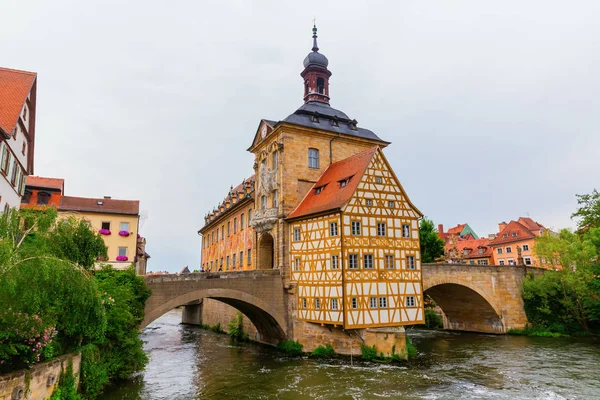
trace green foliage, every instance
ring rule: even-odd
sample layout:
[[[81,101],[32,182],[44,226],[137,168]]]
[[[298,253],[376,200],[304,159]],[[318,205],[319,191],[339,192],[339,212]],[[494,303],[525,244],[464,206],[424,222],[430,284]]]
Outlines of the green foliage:
[[[556,263],[561,265],[563,269],[556,271],[550,271],[539,277],[528,276],[523,283],[523,296],[525,304],[525,310],[534,330],[563,334],[573,334],[600,332],[600,228],[591,228],[584,231],[581,235],[577,235],[567,230],[560,231],[558,235],[545,234],[536,239],[535,252],[542,259],[550,263]]]
[[[336,355],[335,351],[331,345],[329,343],[325,346],[320,345],[316,348],[315,348],[311,354],[312,356],[320,358],[330,358],[335,356]]]
[[[239,310],[236,314],[228,324],[228,333],[232,341],[236,342],[239,341],[248,341],[249,339],[247,334],[243,330],[243,314]],[[220,329],[220,324],[219,327]]]
[[[432,309],[425,309],[425,326],[430,329],[442,329],[443,327],[443,321],[440,315]]]
[[[73,364],[72,359],[69,359],[67,368],[65,370],[61,368],[61,373],[59,379],[59,383],[57,387],[49,400],[82,400],[82,398],[77,392],[75,385],[75,378],[73,374]]]
[[[527,328],[525,329],[509,329],[507,333],[511,335],[518,336],[523,336],[546,337],[553,337],[553,338],[565,336],[567,335],[555,332],[551,332],[547,330],[539,329]]]
[[[104,241],[99,233],[95,231],[87,221],[73,217],[68,218],[57,223],[50,236],[50,247],[53,254],[58,257],[72,262],[87,269],[91,269],[98,258],[106,259],[107,255],[107,250]]]
[[[370,361],[375,360],[377,357],[377,350],[375,344],[371,347],[364,345],[366,344],[361,344],[361,356],[363,360]]]
[[[286,340],[288,341],[280,342],[277,346],[277,348],[287,354],[287,355],[294,356],[302,355],[303,353],[302,349],[303,347],[304,346],[297,341]]]
[[[407,336],[406,341],[406,346],[408,358],[411,359],[417,356],[418,352],[417,348],[413,345],[409,338]]]
[[[423,216],[420,223],[419,229],[421,252],[421,260],[425,263],[430,263],[435,261],[435,259],[441,257],[444,253],[444,241],[439,236],[433,221]]]
[[[101,237],[91,230],[87,222],[73,218],[56,223],[56,209],[49,208],[42,210],[13,210],[0,216],[0,372],[8,372],[73,351],[82,350],[81,388],[87,398],[95,398],[110,380],[123,379],[144,368],[147,358],[138,335],[140,323],[143,319],[145,302],[150,294],[143,278],[136,276],[133,267],[123,272],[107,267],[96,272],[90,269],[97,257],[107,254]],[[72,371],[60,379],[65,382],[53,396],[57,399],[78,399],[69,387]]]
[[[129,378],[133,373],[143,370],[148,360],[147,356],[143,350],[143,343],[139,337],[139,326],[143,319],[145,302],[150,295],[150,291],[147,287],[143,278],[136,276],[133,267],[120,271],[107,266],[95,273],[95,277],[103,304],[106,308],[107,328],[103,338],[93,342],[82,350],[82,393],[91,398],[97,396],[109,381]]]
[[[571,218],[578,218],[578,229],[586,229],[592,227],[600,227],[600,193],[598,190],[594,189],[591,194],[576,195],[579,206],[578,210],[572,214]]]

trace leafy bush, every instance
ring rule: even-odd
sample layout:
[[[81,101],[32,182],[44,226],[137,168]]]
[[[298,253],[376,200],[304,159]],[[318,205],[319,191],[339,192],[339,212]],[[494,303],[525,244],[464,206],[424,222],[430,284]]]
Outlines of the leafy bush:
[[[287,340],[278,344],[277,347],[280,350],[286,353],[287,355],[294,356],[302,355],[303,353],[302,349],[303,345],[296,341]]]
[[[371,347],[361,344],[361,358],[367,361],[371,361],[377,358],[377,350],[375,344]]]
[[[243,330],[243,314],[239,310],[229,323],[228,326],[228,333],[232,341],[245,341],[249,340],[248,336]]]
[[[418,352],[417,348],[413,345],[409,338],[407,336],[406,341],[406,346],[408,358],[411,359],[417,356]]]
[[[312,356],[320,358],[330,358],[335,356],[336,355],[335,351],[331,345],[329,343],[325,346],[320,345],[316,348],[315,348],[311,354]]]
[[[443,327],[443,321],[440,315],[432,309],[425,309],[425,326],[430,329],[442,329]]]
[[[551,337],[555,338],[558,337],[567,336],[565,334],[553,332],[546,330],[535,329],[529,328],[524,329],[509,329],[507,334],[518,336],[524,336],[547,337]]]

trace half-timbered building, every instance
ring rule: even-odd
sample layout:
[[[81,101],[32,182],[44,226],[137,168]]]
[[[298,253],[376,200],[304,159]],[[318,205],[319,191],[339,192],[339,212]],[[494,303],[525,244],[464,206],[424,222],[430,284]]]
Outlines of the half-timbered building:
[[[318,51],[316,26],[313,30],[313,48],[304,61],[303,80],[304,104],[288,117],[278,121],[264,119],[260,121],[248,151],[255,155],[254,176],[240,187],[232,188],[224,201],[206,216],[202,234],[202,267],[208,271],[232,271],[242,269],[280,269],[285,288],[294,300],[290,307],[294,322],[295,338],[301,342],[320,329],[359,329],[399,326],[422,323],[424,319],[418,221],[422,214],[412,203],[382,151],[390,144],[368,129],[359,127],[357,121],[341,111],[330,106],[329,80],[332,74],[326,57]],[[230,245],[231,228],[244,213],[248,226],[241,247]],[[252,263],[232,267],[232,258],[235,254]]]

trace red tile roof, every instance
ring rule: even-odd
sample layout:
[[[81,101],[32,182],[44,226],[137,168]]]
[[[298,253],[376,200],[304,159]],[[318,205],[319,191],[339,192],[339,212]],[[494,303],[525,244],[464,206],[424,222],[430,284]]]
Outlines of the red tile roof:
[[[48,178],[36,176],[26,176],[26,186],[59,190],[64,194],[64,179],[56,178]]]
[[[124,200],[100,198],[89,198],[66,196],[62,196],[60,204],[58,208],[59,211],[67,211],[88,212],[112,214],[139,215],[139,200]]]
[[[0,67],[0,129],[9,135],[13,132],[26,100],[36,79],[37,74],[31,72],[15,70]]]
[[[526,226],[516,221],[510,221],[503,230],[499,232],[495,239],[491,240],[490,244],[493,246],[507,243],[516,242],[528,239],[534,238],[535,236]]]
[[[351,197],[354,193],[360,180],[378,148],[374,147],[330,165],[296,208],[286,219],[290,219],[318,213],[339,208],[345,204]],[[338,182],[348,178],[350,178],[345,187],[341,188]],[[323,187],[319,194],[316,193],[315,188]]]
[[[545,227],[528,217],[519,217],[518,222],[526,227],[531,231],[538,231],[541,229],[545,229]]]
[[[453,235],[452,234],[456,235],[460,235],[466,226],[466,224],[460,224],[455,227],[451,228],[447,231],[447,234]]]
[[[467,240],[458,238],[456,244],[456,250],[460,253],[453,257],[460,257],[466,259],[486,258],[492,255],[493,250],[490,244],[490,240],[486,238],[476,239]],[[445,246],[447,250],[453,250],[454,246],[451,241]],[[470,250],[468,254],[464,256],[464,249]],[[479,254],[479,248],[483,248],[483,253]]]

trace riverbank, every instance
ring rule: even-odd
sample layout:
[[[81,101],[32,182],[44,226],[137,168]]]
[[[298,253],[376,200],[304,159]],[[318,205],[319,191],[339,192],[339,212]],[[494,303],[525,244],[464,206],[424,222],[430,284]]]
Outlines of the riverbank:
[[[586,338],[556,338],[506,336],[409,329],[408,335],[418,348],[420,354],[408,364],[363,362],[359,359],[336,358],[314,359],[307,357],[288,357],[270,347],[252,343],[232,344],[227,336],[194,327],[180,325],[181,313],[175,309],[147,327],[141,337],[150,360],[146,370],[132,381],[121,382],[100,399],[105,400],[137,399],[154,400],[169,398],[177,399],[260,398],[270,399],[333,398],[377,399],[382,398],[413,399],[419,398],[438,399],[458,398],[467,399],[547,399],[600,398],[596,369],[600,362],[600,353],[597,340]]]

